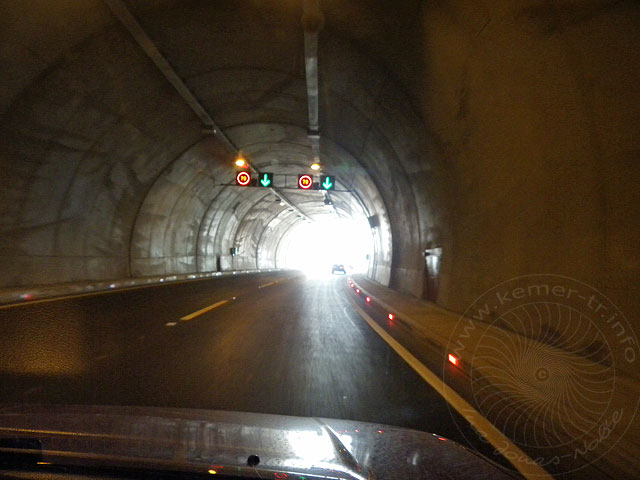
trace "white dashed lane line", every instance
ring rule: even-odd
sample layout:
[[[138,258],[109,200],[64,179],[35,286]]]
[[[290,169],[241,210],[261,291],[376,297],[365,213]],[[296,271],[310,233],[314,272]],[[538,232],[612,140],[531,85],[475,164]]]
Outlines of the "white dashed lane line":
[[[219,301],[211,305],[192,313],[185,316],[180,319],[182,321],[188,321],[223,305],[236,298],[234,296],[232,299],[228,299]]]

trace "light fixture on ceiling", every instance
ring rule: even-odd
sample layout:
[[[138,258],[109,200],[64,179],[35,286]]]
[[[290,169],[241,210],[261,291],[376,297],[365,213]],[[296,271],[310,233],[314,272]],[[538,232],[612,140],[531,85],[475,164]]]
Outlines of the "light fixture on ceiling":
[[[321,170],[320,169],[321,167],[319,163],[318,162],[314,162],[311,166],[310,168],[315,171]]]
[[[246,167],[247,165],[247,163],[244,157],[240,154],[239,154],[236,159],[235,161],[235,165],[239,167]]]

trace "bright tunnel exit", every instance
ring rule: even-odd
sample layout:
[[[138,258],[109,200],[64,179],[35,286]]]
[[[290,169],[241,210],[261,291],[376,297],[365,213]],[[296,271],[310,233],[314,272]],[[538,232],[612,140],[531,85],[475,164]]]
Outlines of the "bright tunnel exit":
[[[338,218],[332,215],[325,215],[310,223],[303,223],[291,230],[282,245],[284,264],[280,267],[303,270],[309,276],[330,276],[332,272],[332,266],[336,264],[343,264],[347,273],[366,272],[373,255],[374,246],[372,232],[366,219],[359,220]]]

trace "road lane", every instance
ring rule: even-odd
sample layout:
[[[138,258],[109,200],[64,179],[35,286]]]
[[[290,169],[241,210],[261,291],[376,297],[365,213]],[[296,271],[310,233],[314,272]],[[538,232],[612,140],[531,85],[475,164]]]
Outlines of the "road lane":
[[[36,337],[27,343],[22,372],[5,368],[0,375],[2,385],[16,385],[15,389],[2,388],[0,402],[14,401],[95,404],[138,405],[214,409],[349,419],[390,424],[434,432],[459,441],[475,437],[469,426],[462,436],[458,426],[465,423],[460,417],[453,422],[449,409],[441,396],[426,384],[356,313],[345,296],[343,276],[319,280],[272,275],[230,279],[218,284],[202,282],[197,286],[166,285],[152,291],[139,290],[39,305],[23,310],[21,318]],[[34,322],[50,331],[53,323],[59,335],[53,336],[34,331]],[[471,446],[490,455],[491,448],[479,441]],[[2,340],[0,356],[8,357],[9,346]],[[36,369],[33,356],[50,368]],[[16,310],[0,311],[7,321]],[[186,322],[179,319],[201,312]],[[208,308],[224,300],[231,300],[212,309]],[[21,366],[15,357],[8,365]]]
[[[82,392],[100,386],[103,367],[129,350],[139,348],[139,343],[150,341],[167,328],[166,323],[178,322],[181,317],[211,304],[220,298],[229,298],[240,292],[254,288],[265,282],[291,278],[291,272],[271,273],[233,276],[173,283],[130,289],[101,292],[93,294],[0,307],[0,386],[0,402],[32,402],[36,401],[67,402],[69,398],[82,398]],[[79,399],[75,402],[88,403]]]

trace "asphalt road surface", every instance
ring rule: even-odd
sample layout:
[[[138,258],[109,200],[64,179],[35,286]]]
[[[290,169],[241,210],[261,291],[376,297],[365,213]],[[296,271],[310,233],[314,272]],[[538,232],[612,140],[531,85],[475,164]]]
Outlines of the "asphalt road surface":
[[[434,432],[463,443],[502,463],[482,441],[468,443],[467,439],[478,438],[464,420],[452,412],[439,394],[426,384],[360,317],[347,298],[344,276],[313,279],[290,273],[268,273],[183,282],[0,308],[0,322],[4,331],[0,338],[0,403],[37,403],[127,405],[214,409],[335,418],[382,423]]]

